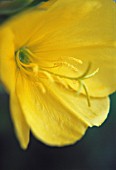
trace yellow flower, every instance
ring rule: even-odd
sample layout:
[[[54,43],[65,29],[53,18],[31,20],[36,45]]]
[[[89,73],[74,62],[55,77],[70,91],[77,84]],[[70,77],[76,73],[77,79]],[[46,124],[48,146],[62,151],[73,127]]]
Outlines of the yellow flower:
[[[58,0],[47,8],[48,4],[25,12],[14,17],[2,25],[0,31],[0,77],[10,96],[10,105],[12,118],[16,131],[17,136],[20,142],[22,148],[26,148],[29,142],[29,135],[30,131],[40,140],[49,145],[56,146],[61,146],[74,143],[82,137],[88,127],[97,126],[101,125],[106,118],[109,111],[109,95],[116,90],[116,26],[115,22],[116,12],[116,8],[115,3],[111,0],[80,0]]]

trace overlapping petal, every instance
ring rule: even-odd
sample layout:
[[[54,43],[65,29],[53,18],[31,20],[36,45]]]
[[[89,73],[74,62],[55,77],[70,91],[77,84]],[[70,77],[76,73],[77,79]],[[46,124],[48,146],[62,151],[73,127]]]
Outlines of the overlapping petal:
[[[39,60],[42,57],[43,61],[50,57],[51,58],[59,58],[63,56],[74,57],[82,60],[84,63],[83,67],[80,69],[80,73],[83,73],[89,62],[91,62],[93,66],[92,71],[99,67],[99,73],[92,78],[86,81],[87,87],[88,85],[90,95],[96,97],[103,97],[108,95],[116,90],[116,66],[115,68],[116,60],[115,54],[116,52],[116,36],[115,27],[116,8],[114,2],[109,0],[107,2],[104,0],[101,1],[97,0],[93,1],[89,0],[84,1],[68,0],[70,1],[58,1],[53,4],[48,10],[39,10],[41,9],[34,10],[30,10],[30,12],[26,12],[20,16],[20,15],[7,23],[6,25],[10,26],[15,35],[15,42],[16,48],[23,46],[27,46],[37,55]],[[21,26],[25,24],[25,29]],[[114,61],[111,64],[110,61]],[[107,74],[107,77],[103,76]],[[71,7],[69,6],[71,2]]]
[[[58,10],[54,16],[55,11],[50,11],[48,21],[45,28],[39,30],[38,35],[40,32],[43,38],[41,39],[34,37],[34,41],[30,41],[30,47],[33,52],[40,58],[46,59],[51,58],[56,58],[58,60],[64,56],[77,58],[83,61],[84,64],[80,67],[78,66],[81,74],[84,72],[89,62],[93,63],[92,64],[92,70],[89,71],[92,72],[98,68],[99,68],[99,72],[94,76],[86,81],[86,85],[88,86],[89,92],[90,95],[96,97],[104,97],[110,94],[116,90],[116,56],[115,58],[116,50],[116,31],[115,33],[116,26],[115,22],[116,14],[116,9],[115,4],[111,1],[106,1],[104,0],[100,1],[82,1],[78,4],[76,3],[71,9],[67,10],[68,6],[67,6],[66,10]],[[72,11],[66,14],[65,11]],[[40,43],[39,47],[37,47],[37,43]],[[80,9],[76,11],[76,8]],[[55,17],[50,17],[52,15]],[[42,44],[39,42],[42,41]],[[75,16],[72,15],[75,14]]]
[[[63,146],[61,145],[71,144],[80,139],[84,134],[88,126],[92,126],[95,125],[99,126],[106,119],[109,109],[109,101],[107,98],[97,99],[92,99],[91,97],[91,101],[92,107],[89,108],[87,104],[86,98],[84,96],[72,95],[71,94],[64,91],[58,87],[54,83],[54,85],[46,81],[42,84],[44,85],[46,89],[46,93],[44,95],[43,93],[35,84],[28,80],[21,74],[19,74],[17,80],[17,84],[16,88],[18,93],[18,98],[24,114],[29,125],[32,131],[35,135],[37,138],[50,145]]]
[[[115,4],[109,0],[83,0],[79,1],[75,0],[53,0],[54,2],[51,6],[48,2],[44,7],[43,3],[39,8],[29,10],[16,16],[2,25],[0,29],[0,78],[11,96],[11,105],[12,117],[16,130],[17,136],[23,148],[27,147],[29,140],[29,130],[31,129],[35,136],[46,144],[59,146],[71,144],[80,139],[84,134],[87,128],[95,125],[98,126],[106,119],[109,109],[109,100],[107,96],[116,90],[116,40],[115,24],[116,10]],[[17,52],[20,48],[24,47],[30,51],[35,60],[35,63],[39,71],[45,71],[40,68],[45,68],[49,67],[48,72],[51,71],[53,77],[56,74],[75,77],[84,73],[90,61],[92,66],[88,73],[91,73],[99,68],[99,72],[95,74],[95,75],[84,81],[88,89],[88,93],[90,96],[91,107],[88,106],[87,97],[83,91],[79,95],[61,86],[60,82],[50,80],[49,77],[38,77],[37,79],[41,85],[41,87],[32,78],[32,74],[25,75],[27,70],[23,73],[24,67],[21,71],[17,64],[16,57]],[[73,81],[64,79],[63,82],[73,87]],[[84,63],[82,65],[75,61],[78,60]],[[59,64],[60,67],[55,68],[55,64]],[[50,66],[54,66],[54,68],[50,70]],[[73,71],[73,65],[75,70],[79,71]]]
[[[15,89],[16,73],[16,65],[14,55],[15,55],[15,51],[14,34],[12,32],[10,28],[6,27],[4,29],[0,29],[0,78],[3,83],[5,86],[7,90],[8,91],[10,92],[13,88],[13,90]]]
[[[11,96],[10,97],[10,101],[11,115],[14,125],[17,138],[19,139],[21,147],[24,149],[26,149],[28,145],[29,141],[30,133],[30,127],[28,126],[23,113],[21,109],[20,105],[16,96],[17,96],[15,92],[12,92]]]

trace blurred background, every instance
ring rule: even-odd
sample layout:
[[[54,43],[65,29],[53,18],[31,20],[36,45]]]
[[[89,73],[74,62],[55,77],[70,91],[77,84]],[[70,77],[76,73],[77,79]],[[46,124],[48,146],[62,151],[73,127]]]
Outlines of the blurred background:
[[[4,90],[2,86],[0,86],[0,170],[116,170],[116,112],[116,94],[110,95],[111,101],[111,107],[108,119],[104,123],[100,128],[94,127],[88,130],[85,136],[78,142],[74,145],[60,148],[54,147],[50,147],[43,144],[37,140],[31,135],[31,140],[28,148],[25,152],[21,149],[15,135],[12,122],[10,117],[9,104],[9,97]],[[0,0],[0,22],[4,21],[8,17],[19,11],[23,10],[28,7],[36,5],[42,1],[26,0],[23,1],[19,0],[10,0],[8,1]]]
[[[31,140],[28,149],[25,151],[22,150],[19,145],[14,132],[13,126],[10,115],[9,108],[9,97],[6,93],[1,90],[0,97],[0,170],[116,170],[116,101],[116,94],[111,96],[111,107],[108,119],[104,123],[101,127],[97,128],[97,127],[90,128],[82,139],[74,145],[60,148],[54,147],[50,147],[43,144],[37,140],[31,135]]]

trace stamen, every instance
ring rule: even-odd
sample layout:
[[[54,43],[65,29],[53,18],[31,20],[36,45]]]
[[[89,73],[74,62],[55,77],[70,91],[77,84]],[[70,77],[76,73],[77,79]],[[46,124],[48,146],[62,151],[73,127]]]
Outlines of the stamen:
[[[97,72],[98,74],[99,68],[97,68],[94,72],[90,74],[85,76],[84,79],[87,79],[94,76]]]
[[[85,79],[85,78],[90,70],[91,68],[91,63],[89,63],[87,68],[83,74],[77,78],[75,79],[81,79],[79,80]]]
[[[74,82],[79,84],[79,86],[76,94],[80,94],[83,87],[87,100],[87,102],[89,107],[91,106],[89,92],[88,94],[88,89],[85,83],[84,84],[84,80],[90,78],[94,76],[98,73],[99,69],[98,67],[96,70],[89,74],[91,67],[91,63],[89,63],[85,71],[79,76],[75,77],[71,77],[66,75],[58,74],[52,71],[54,68],[64,66],[62,67],[67,67],[68,69],[77,73],[78,71],[78,70],[74,63],[73,65],[74,61],[76,64],[80,64],[84,63],[80,60],[73,57],[64,58],[63,61],[61,58],[61,60],[54,63],[53,62],[51,63],[55,64],[49,67],[42,66],[36,62],[37,56],[33,54],[30,50],[25,47],[23,47],[16,52],[15,58],[18,68],[24,73],[32,79],[35,84],[39,86],[43,93],[47,92],[46,91],[45,87],[43,85],[40,80],[40,78],[46,78],[50,80],[52,83],[57,82],[67,89],[73,89],[72,85],[71,87],[69,81],[66,81],[66,79]],[[66,62],[65,60],[66,58]],[[68,61],[69,59],[69,63]],[[75,86],[74,87],[75,89]]]
[[[28,54],[29,56],[36,59],[38,57],[32,53],[28,48],[25,48],[25,50]]]
[[[73,57],[65,56],[63,56],[59,59],[60,60],[55,63],[54,64],[55,68],[56,67],[64,66],[75,72],[78,72],[79,71],[76,66],[75,67],[72,63],[71,65],[71,61],[75,62],[77,64],[82,64],[82,61]],[[64,60],[67,59],[66,61]],[[69,59],[69,63],[68,61]],[[62,60],[63,60],[63,61],[62,62]]]
[[[68,89],[68,85],[67,84],[62,78],[58,77],[56,77],[56,82],[58,82],[64,87],[66,88],[64,89]]]
[[[36,76],[36,73],[37,75],[38,65],[34,63],[31,63],[31,58],[30,58],[28,53],[27,52],[26,48],[22,48],[16,52],[15,58],[18,68],[22,71],[27,75],[32,77],[34,72]]]
[[[84,83],[85,82],[81,82],[85,92],[87,98],[88,106],[91,107],[90,98],[87,87]]]
[[[50,73],[46,71],[42,71],[42,74],[43,72],[45,76],[50,80],[52,81],[50,82],[54,82],[54,80]]]
[[[77,63],[82,64],[83,63],[82,60],[72,57],[68,57],[69,59]]]
[[[89,63],[87,68],[84,73],[80,76],[76,77],[70,77],[63,75],[62,75],[48,71],[49,70],[45,70],[42,68],[40,68],[40,70],[45,71],[52,75],[56,77],[58,77],[70,80],[75,80],[80,84],[79,89],[77,92],[77,94],[79,94],[81,90],[82,86],[84,90],[87,98],[88,106],[90,107],[91,106],[90,99],[87,87],[84,82],[84,79],[87,79],[94,76],[99,70],[99,68],[96,69],[93,73],[89,74],[88,74],[90,70],[91,66],[91,63]]]
[[[83,86],[82,85],[82,81],[80,80],[77,82],[79,83],[79,87],[76,94],[79,95]]]
[[[81,76],[77,77],[71,77],[63,75],[62,75],[55,73],[52,72],[48,70],[46,70],[42,68],[40,68],[40,70],[45,71],[49,73],[54,76],[59,76],[59,77],[71,80],[78,80],[76,81],[80,80],[84,79],[84,78],[88,73],[89,72],[91,63],[90,62],[86,70]]]
[[[70,69],[75,72],[78,72],[78,69],[73,65],[69,63],[64,61],[63,63],[63,61],[61,62],[54,63],[54,66],[58,67],[63,66],[64,66]]]
[[[36,85],[39,86],[39,87],[43,93],[46,93],[46,90],[44,86],[41,82],[35,82]]]
[[[38,65],[35,65],[35,67],[33,63],[32,67],[33,65],[34,67],[33,66],[33,71],[35,74],[36,76],[38,74],[39,70],[39,69]]]

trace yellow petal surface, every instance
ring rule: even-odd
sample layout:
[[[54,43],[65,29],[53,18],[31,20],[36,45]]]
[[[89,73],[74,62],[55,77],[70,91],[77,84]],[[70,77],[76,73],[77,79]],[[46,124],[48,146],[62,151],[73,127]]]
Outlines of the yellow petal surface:
[[[116,26],[115,21],[116,11],[116,7],[114,2],[110,0],[83,0],[79,1],[75,0],[58,0],[48,9],[37,8],[34,10],[27,11],[15,17],[2,25],[0,29],[0,74],[0,78],[7,88],[11,95],[11,107],[13,120],[16,127],[16,132],[22,147],[26,149],[28,142],[29,127],[35,136],[47,144],[60,146],[64,145],[71,144],[80,139],[84,134],[87,128],[95,125],[98,126],[106,119],[109,109],[109,100],[106,96],[116,90],[116,56],[115,58],[116,51]],[[72,68],[72,64],[79,70],[79,74],[83,73],[87,67],[88,63],[91,62],[92,66],[90,73],[99,67],[99,72],[91,78],[85,81],[88,88],[88,93],[96,98],[90,98],[91,103],[91,107],[88,106],[86,96],[74,94],[63,88],[60,85],[50,82],[48,76],[46,81],[40,78],[40,85],[39,85],[32,81],[30,77],[23,74],[23,72],[20,73],[16,64],[15,57],[15,52],[21,47],[26,47],[35,55],[36,62],[42,64],[46,67],[48,63],[56,61],[67,65],[67,68],[60,71],[65,75],[76,76],[72,72],[68,72],[68,68]],[[79,59],[83,61],[82,65],[72,62],[70,62],[68,58]],[[17,97],[13,93],[10,93],[16,89]],[[21,132],[26,129],[25,135]],[[55,73],[60,73],[58,68]],[[12,106],[14,102],[16,106]],[[64,58],[67,58],[65,62]]]
[[[103,0],[101,1],[81,1],[78,3],[75,2],[71,7],[73,8],[69,9],[70,5],[65,7],[65,11],[64,8],[60,6],[61,10],[50,11],[48,19],[46,25],[43,29],[38,31],[38,36],[32,38],[33,41],[30,41],[30,49],[38,56],[38,60],[47,60],[56,58],[58,61],[65,56],[67,57],[72,57],[77,58],[82,60],[84,64],[80,68],[77,64],[77,70],[79,67],[80,75],[86,70],[88,63],[92,62],[92,69],[90,70],[90,74],[98,68],[99,68],[99,72],[91,78],[85,81],[90,95],[96,97],[104,97],[110,94],[116,90],[116,41],[116,4],[112,1],[108,0],[108,1]],[[39,38],[39,33],[44,35],[42,39]],[[39,46],[37,45],[39,42]]]
[[[22,13],[18,13],[20,14],[13,17],[7,21],[1,26],[3,27],[7,27],[8,25],[15,35],[14,39],[15,43],[15,49],[16,47],[15,51],[16,50],[23,46],[27,46],[29,44],[26,44],[29,40],[32,35],[33,37],[33,33],[35,33],[35,32],[38,27],[39,24],[41,26],[42,21],[44,14],[45,12],[46,14],[47,9],[54,4],[56,0],[49,0],[51,1],[41,3],[38,7],[33,10],[34,9],[27,10]]]
[[[51,145],[61,146],[74,143],[75,142],[81,138],[84,134],[88,126],[91,126],[95,125],[99,126],[106,119],[109,109],[109,102],[108,98],[98,99],[91,99],[91,108],[88,107],[86,99],[84,96],[76,96],[68,94],[68,92],[64,91],[58,87],[54,84],[48,83],[48,81],[43,84],[46,88],[46,92],[44,94],[42,91],[35,83],[29,81],[21,74],[19,74],[17,80],[17,85],[16,89],[18,93],[18,98],[27,121],[34,135],[45,143]]]
[[[52,69],[55,73],[65,75],[65,76],[70,75],[70,77],[77,77],[85,72],[89,64],[90,63],[91,63],[91,67],[89,73],[87,74],[90,74],[94,72],[94,71],[98,69],[99,71],[93,76],[85,80],[84,81],[84,82],[86,85],[87,86],[89,95],[93,97],[105,97],[114,92],[115,92],[116,88],[116,48],[110,47],[112,48],[104,47],[105,48],[99,47],[91,47],[89,48],[90,47],[86,48],[78,49],[78,53],[79,57],[76,57],[76,53],[75,49],[70,50],[66,51],[64,50],[59,51],[43,52],[36,54],[38,56],[38,60],[42,58],[46,58],[46,56],[49,56],[50,59],[46,59],[44,60],[49,60],[49,64],[50,62],[52,66],[54,62],[51,58],[56,58],[55,63],[61,63],[61,66],[55,69]],[[65,63],[73,64],[74,67],[77,68],[77,72],[72,72],[72,70],[65,66],[65,70],[62,66],[63,64],[62,65],[63,61]],[[77,58],[84,62],[83,63],[82,65],[78,64],[71,61],[70,59],[68,61],[68,57],[71,58],[72,57],[73,59]],[[69,85],[73,86],[76,91],[78,90],[77,85],[75,88],[75,80],[74,82],[70,81]],[[46,65],[43,59],[41,62],[43,66]],[[83,91],[80,92],[84,93]]]
[[[30,129],[26,122],[23,114],[19,103],[16,96],[16,93],[12,93],[10,97],[10,104],[11,114],[15,129],[16,135],[19,141],[22,148],[25,149],[27,148],[29,142],[30,130]]]
[[[0,78],[5,86],[7,90],[8,91],[12,91],[10,90],[15,88],[16,74],[15,76],[16,72],[16,65],[14,55],[14,53],[15,49],[14,51],[15,46],[14,41],[14,36],[11,30],[7,27],[4,27],[6,28],[0,30]]]
[[[91,72],[99,68],[99,72],[94,76],[86,81],[86,85],[88,86],[89,92],[90,95],[96,97],[104,97],[110,94],[116,90],[116,56],[115,58],[116,50],[116,26],[115,22],[116,16],[116,5],[113,1],[109,0],[94,0],[96,1],[88,0],[83,0],[79,1],[75,0],[69,0],[67,1],[63,0],[59,0],[54,3],[50,8],[46,10],[42,10],[42,8],[38,8],[34,10],[27,11],[15,17],[5,24],[4,23],[3,27],[9,26],[13,32],[15,36],[14,37],[15,45],[16,49],[17,49],[23,46],[27,47],[37,56],[39,61],[42,60],[44,64],[45,60],[54,59],[58,59],[64,57],[74,57],[82,60],[84,64],[83,64],[81,68],[79,66],[80,75],[84,72],[89,62],[93,63],[92,64],[92,68]],[[22,26],[25,25],[25,27]]]
[[[22,112],[19,104],[17,100],[16,94],[12,93],[11,91],[15,90],[16,76],[18,72],[18,70],[16,70],[16,65],[14,53],[14,36],[11,30],[7,27],[5,29],[1,29],[0,36],[1,39],[0,44],[0,78],[5,86],[7,91],[11,94],[10,97],[10,103],[11,115],[14,125],[17,137],[19,139],[21,147],[24,149],[26,149],[29,141],[29,128],[26,122]]]

